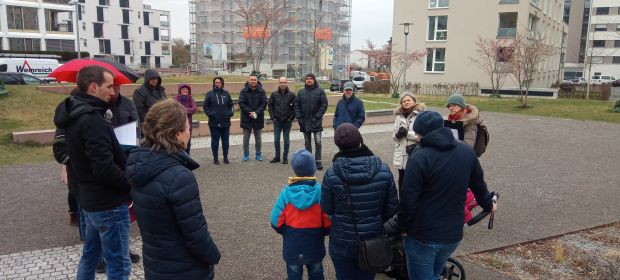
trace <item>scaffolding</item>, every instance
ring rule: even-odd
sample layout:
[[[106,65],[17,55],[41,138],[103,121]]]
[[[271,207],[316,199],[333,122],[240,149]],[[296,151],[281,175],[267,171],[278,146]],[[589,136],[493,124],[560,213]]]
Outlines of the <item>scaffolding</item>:
[[[267,68],[266,74],[273,76],[286,76],[290,78],[299,78],[315,69],[316,74],[337,78],[347,78],[348,73],[351,39],[351,10],[352,0],[288,0],[287,7],[288,18],[293,19],[289,24],[285,25],[279,33],[273,37],[266,49],[263,57],[261,69]],[[249,43],[243,37],[243,28],[245,23],[241,17],[234,12],[240,10],[235,0],[195,0],[190,2],[190,26],[192,30],[190,40],[194,68],[206,72],[215,71],[224,64],[230,71],[246,71],[251,65],[250,57],[248,53]],[[333,59],[327,69],[321,73],[313,66],[315,61],[311,54],[315,31],[315,26],[332,31],[332,36],[326,40],[321,41],[321,47],[326,47],[333,49]],[[204,44],[227,44],[228,60],[223,64],[211,61],[202,54]]]

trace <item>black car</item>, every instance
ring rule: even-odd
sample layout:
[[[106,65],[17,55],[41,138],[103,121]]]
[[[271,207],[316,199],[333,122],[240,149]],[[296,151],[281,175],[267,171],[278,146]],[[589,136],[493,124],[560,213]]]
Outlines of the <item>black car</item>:
[[[333,80],[330,84],[330,91],[343,91],[344,84],[347,82],[349,82],[349,80]]]
[[[620,86],[620,79],[612,81],[611,85],[614,87],[616,87]]]
[[[7,85],[31,85],[44,84],[48,83],[48,82],[38,78],[34,76],[27,73],[15,72],[0,72],[0,79]]]

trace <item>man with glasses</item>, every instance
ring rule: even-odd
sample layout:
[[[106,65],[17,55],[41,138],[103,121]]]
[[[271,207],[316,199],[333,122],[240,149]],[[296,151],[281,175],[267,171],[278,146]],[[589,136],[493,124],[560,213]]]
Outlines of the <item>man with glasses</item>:
[[[282,133],[284,140],[284,147],[282,155],[282,164],[288,164],[288,155],[290,143],[289,136],[293,121],[295,117],[295,102],[296,94],[289,90],[286,77],[281,77],[279,80],[279,85],[278,90],[274,92],[270,95],[268,107],[270,118],[274,124],[274,137],[275,157],[269,162],[273,163],[280,162],[280,133]]]

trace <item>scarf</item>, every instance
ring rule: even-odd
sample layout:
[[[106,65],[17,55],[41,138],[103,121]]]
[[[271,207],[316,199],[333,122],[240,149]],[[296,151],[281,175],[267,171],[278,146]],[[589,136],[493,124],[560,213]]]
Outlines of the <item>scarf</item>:
[[[178,100],[182,102],[186,102],[190,101],[190,95],[179,95]]]
[[[338,158],[342,157],[351,158],[368,156],[372,156],[374,155],[370,149],[364,144],[362,143],[360,147],[355,148],[341,151],[335,154],[333,160],[331,161],[335,161]]]
[[[448,116],[448,120],[451,121],[458,121],[462,118],[464,113],[469,113],[470,111],[470,110],[466,108],[454,114],[449,114]]]
[[[318,179],[314,176],[299,177],[293,176],[295,177],[289,177],[288,180],[288,185],[293,184],[300,181],[314,180],[315,181]]]

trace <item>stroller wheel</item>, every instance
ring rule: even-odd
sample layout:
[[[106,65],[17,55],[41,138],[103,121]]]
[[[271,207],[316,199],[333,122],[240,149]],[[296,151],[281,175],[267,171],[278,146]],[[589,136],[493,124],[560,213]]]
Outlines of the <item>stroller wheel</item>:
[[[457,260],[452,258],[448,258],[443,272],[441,275],[441,279],[444,280],[465,280],[466,278],[465,271],[463,267]]]

